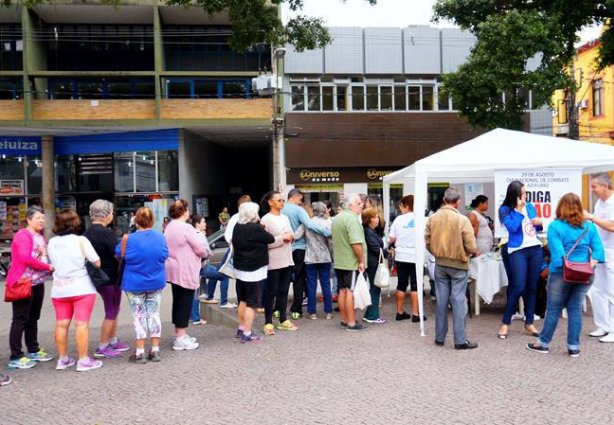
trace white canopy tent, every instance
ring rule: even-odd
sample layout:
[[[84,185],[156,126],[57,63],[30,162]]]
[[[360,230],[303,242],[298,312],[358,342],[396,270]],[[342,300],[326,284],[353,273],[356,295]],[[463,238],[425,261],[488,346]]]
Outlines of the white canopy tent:
[[[585,142],[502,129],[496,129],[473,139],[420,160],[409,166],[384,177],[384,200],[385,217],[389,217],[390,197],[390,184],[404,184],[404,193],[414,193],[416,252],[417,275],[421,335],[424,336],[423,309],[423,267],[425,256],[425,243],[424,239],[425,221],[424,212],[427,206],[427,186],[429,182],[447,182],[453,184],[493,182],[496,170],[523,170],[553,168],[569,168],[582,169],[583,175],[614,170],[614,146]]]

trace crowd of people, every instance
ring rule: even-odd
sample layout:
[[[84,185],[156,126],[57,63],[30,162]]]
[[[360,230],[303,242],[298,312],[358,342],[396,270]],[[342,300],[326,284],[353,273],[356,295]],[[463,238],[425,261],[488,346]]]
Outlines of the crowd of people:
[[[55,358],[38,344],[38,322],[43,304],[46,280],[52,279],[51,298],[56,317],[55,337],[58,371],[75,366],[81,372],[101,368],[103,359],[115,359],[131,346],[117,338],[117,320],[124,291],[131,311],[134,331],[134,349],[128,360],[138,364],[161,361],[160,344],[162,329],[160,306],[163,289],[170,283],[172,295],[173,350],[194,350],[200,343],[187,333],[190,323],[201,324],[199,294],[203,288],[203,301],[212,303],[217,281],[221,281],[221,306],[228,305],[228,277],[206,262],[212,252],[207,242],[205,217],[191,213],[185,199],[173,202],[163,234],[153,230],[155,219],[150,208],[140,207],[134,215],[135,230],[118,240],[108,225],[113,221],[114,205],[106,200],[92,202],[89,212],[92,223],[81,237],[81,218],[71,209],[57,213],[53,230],[55,236],[47,243],[43,235],[45,216],[41,207],[31,205],[26,214],[26,227],[18,232],[12,242],[12,262],[7,278],[7,288],[26,280],[31,283],[31,296],[12,302],[9,368],[26,369]],[[400,212],[384,235],[385,221],[380,198],[348,193],[337,212],[330,203],[316,202],[306,206],[303,192],[292,188],[285,199],[277,190],[266,193],[258,205],[246,194],[238,200],[238,214],[219,216],[230,250],[236,283],[239,326],[235,334],[242,344],[257,343],[279,331],[298,331],[297,321],[303,317],[303,299],[306,294],[307,318],[332,320],[335,300],[339,311],[339,326],[352,333],[366,329],[366,323],[380,325],[387,323],[380,311],[381,288],[375,284],[377,267],[392,255],[398,276],[395,321],[421,322],[418,295],[413,195],[404,196],[399,203]],[[524,301],[526,333],[539,339],[526,349],[547,354],[563,307],[568,311],[567,347],[570,357],[579,356],[583,301],[587,293],[591,300],[597,329],[589,334],[603,342],[614,342],[614,198],[609,174],[592,175],[591,188],[598,200],[594,214],[586,212],[578,195],[569,192],[560,199],[556,209],[556,219],[547,230],[550,263],[543,267],[543,240],[537,236],[543,224],[532,204],[526,201],[526,189],[521,181],[511,182],[498,214],[510,237],[501,246],[509,282],[505,307],[497,337],[505,340],[520,298]],[[426,219],[425,243],[435,265],[431,278],[436,297],[435,320],[435,345],[444,346],[448,329],[448,309],[452,310],[454,348],[473,349],[477,347],[466,335],[467,300],[466,295],[471,258],[490,251],[495,241],[487,216],[488,200],[483,194],[473,200],[469,218],[460,212],[461,192],[452,187],[445,191],[441,207]],[[89,324],[97,293],[104,304],[104,317],[96,350],[89,356]],[[360,275],[367,278],[371,302],[361,320],[355,314],[353,289]],[[589,263],[596,272],[584,283],[566,280],[564,260]],[[547,273],[547,292],[544,323],[540,332],[534,325],[538,283]],[[77,355],[75,359],[67,351],[68,330],[72,322],[75,328]],[[265,314],[262,337],[254,327],[254,317],[261,308]],[[103,270],[108,278],[102,283],[90,277],[94,268]],[[317,316],[317,283],[323,296],[323,316]],[[294,297],[288,310],[288,297],[291,283]],[[409,309],[405,311],[405,298],[409,288]],[[2,385],[11,381],[5,374],[0,379]]]

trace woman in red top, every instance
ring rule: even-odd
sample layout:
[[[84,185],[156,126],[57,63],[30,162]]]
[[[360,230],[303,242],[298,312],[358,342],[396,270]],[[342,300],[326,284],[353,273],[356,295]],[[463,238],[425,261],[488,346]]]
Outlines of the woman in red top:
[[[40,206],[30,206],[27,211],[26,216],[27,226],[16,233],[11,244],[11,265],[8,271],[6,285],[10,286],[15,284],[22,277],[32,279],[32,297],[12,302],[13,313],[10,331],[10,341],[11,356],[7,367],[15,369],[27,369],[35,366],[37,362],[51,361],[53,357],[40,348],[37,337],[40,314],[44,297],[44,281],[54,269],[47,260],[47,243],[42,233],[45,225],[45,214]],[[22,339],[25,333],[26,356],[22,350]]]

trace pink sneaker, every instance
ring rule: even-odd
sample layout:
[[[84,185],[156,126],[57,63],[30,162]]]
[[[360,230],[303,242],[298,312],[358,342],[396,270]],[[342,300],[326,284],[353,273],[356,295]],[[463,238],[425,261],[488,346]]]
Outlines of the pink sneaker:
[[[117,342],[113,344],[109,344],[109,345],[113,350],[117,351],[122,352],[126,351],[130,349],[130,347],[129,345],[118,340],[117,341]]]
[[[99,360],[95,360],[89,357],[85,358],[87,359],[81,359],[77,362],[77,366],[76,370],[79,372],[87,371],[99,368],[102,366],[103,362]]]

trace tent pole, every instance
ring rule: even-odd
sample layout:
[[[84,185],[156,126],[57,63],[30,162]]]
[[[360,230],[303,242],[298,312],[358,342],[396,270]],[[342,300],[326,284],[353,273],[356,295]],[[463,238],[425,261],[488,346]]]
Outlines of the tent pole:
[[[426,336],[424,328],[424,298],[423,294],[424,290],[424,276],[425,242],[424,235],[426,219],[425,215],[427,196],[427,176],[426,172],[421,170],[421,167],[416,166],[415,173],[414,190],[414,219],[415,225],[414,229],[415,233],[416,259],[416,274],[417,282],[420,323],[421,336]]]

